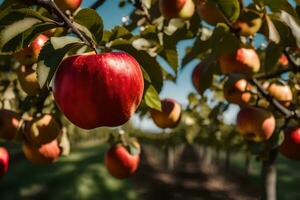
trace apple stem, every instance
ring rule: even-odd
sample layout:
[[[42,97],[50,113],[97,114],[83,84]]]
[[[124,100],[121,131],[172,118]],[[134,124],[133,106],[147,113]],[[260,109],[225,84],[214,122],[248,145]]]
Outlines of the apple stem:
[[[97,53],[96,47],[96,43],[95,45],[92,40],[91,40],[78,29],[77,29],[71,21],[59,8],[55,3],[53,0],[36,0],[36,3],[44,7],[51,12],[51,11],[57,15],[60,19],[62,19],[66,26],[71,29],[73,33],[77,35],[84,43],[89,46]]]
[[[259,82],[256,78],[252,78],[251,82],[255,85],[260,93],[276,108],[279,112],[285,116],[285,118],[295,118],[299,119],[300,117],[299,113],[295,111],[292,111],[286,108],[282,105],[274,98],[270,95],[268,93]]]

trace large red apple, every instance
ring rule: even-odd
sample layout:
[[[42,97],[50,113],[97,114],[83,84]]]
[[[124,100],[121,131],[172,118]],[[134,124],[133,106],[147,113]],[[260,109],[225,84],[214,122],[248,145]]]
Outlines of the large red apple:
[[[160,10],[163,16],[168,19],[171,18],[177,18],[188,19],[192,17],[195,11],[195,5],[193,1],[194,0],[159,0],[159,4]]]
[[[9,154],[6,148],[2,147],[0,147],[0,177],[7,173],[9,165]]]
[[[0,111],[0,138],[7,140],[12,140],[17,136],[19,123],[20,118],[19,114],[13,111],[2,109]]]
[[[48,37],[42,34],[38,36],[29,46],[14,54],[14,57],[22,64],[27,65],[31,65],[37,62],[39,54],[43,45],[47,42],[48,38]]]
[[[261,142],[269,139],[272,135],[276,127],[276,122],[274,117],[272,113],[265,109],[256,107],[252,107],[248,106],[250,107],[245,107],[240,110],[237,117],[237,128],[238,130],[245,139],[250,140],[256,142]]]
[[[49,143],[38,146],[27,142],[24,142],[22,147],[25,157],[34,164],[39,164],[41,165],[46,164],[50,164],[56,161],[60,156],[62,152],[62,150],[57,140],[54,140]]]
[[[106,153],[105,156],[105,165],[110,174],[114,177],[119,179],[123,179],[127,178],[133,174],[137,169],[139,164],[140,159],[139,154],[132,155],[129,152],[123,145],[120,144],[112,146]],[[140,148],[139,145],[135,148]]]
[[[126,53],[118,52],[106,53],[96,55],[81,55],[68,57],[62,61],[55,75],[53,93],[57,104],[60,109],[71,122],[80,127],[86,129],[91,129],[103,126],[107,126],[111,127],[121,125],[128,121],[136,110],[140,103],[143,95],[144,84],[142,72],[139,63],[133,57]]]
[[[82,1],[83,0],[54,0],[56,4],[60,9],[64,11],[68,10],[72,12],[76,11],[80,6]]]
[[[288,158],[294,160],[300,160],[300,127],[295,127],[293,128],[292,128],[285,130],[285,135],[283,143],[280,145],[279,150],[281,153],[282,154]]]
[[[220,67],[223,74],[236,73],[247,75],[252,75],[260,70],[260,60],[255,50],[254,49],[240,48],[233,53],[231,54],[225,54],[220,56]]]
[[[156,125],[161,128],[174,128],[179,124],[181,117],[181,107],[180,105],[176,100],[168,98],[169,99],[165,99],[161,100],[161,102],[162,110],[160,111],[153,109],[150,110],[151,117]]]

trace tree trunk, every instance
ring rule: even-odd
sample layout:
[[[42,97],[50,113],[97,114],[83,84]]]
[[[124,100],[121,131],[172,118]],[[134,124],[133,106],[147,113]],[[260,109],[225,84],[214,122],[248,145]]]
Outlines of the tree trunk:
[[[171,171],[173,171],[174,167],[174,153],[171,147],[166,147],[165,150],[165,164],[166,170]]]
[[[220,147],[217,147],[216,149],[216,153],[215,157],[216,155],[215,162],[216,163],[218,164],[220,161],[221,154],[221,150]]]
[[[247,152],[245,156],[245,176],[248,177],[250,173],[251,167],[251,155]]]
[[[231,156],[231,150],[228,148],[227,147],[225,158],[225,170],[228,171],[230,170]]]
[[[278,152],[277,149],[275,149],[270,152],[268,160],[263,161],[262,168],[263,185],[263,189],[262,200],[276,200],[277,198],[276,185],[276,181],[277,175],[275,162],[277,157]]]

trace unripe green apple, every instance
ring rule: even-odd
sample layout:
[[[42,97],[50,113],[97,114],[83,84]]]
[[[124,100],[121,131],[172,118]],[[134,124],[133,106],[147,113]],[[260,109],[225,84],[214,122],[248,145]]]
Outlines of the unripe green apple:
[[[251,36],[258,32],[262,25],[262,19],[260,15],[260,14],[253,10],[249,9],[244,9],[244,10],[240,15],[238,20],[232,24],[233,28],[237,29],[240,35],[243,36],[247,36],[245,37]]]
[[[45,114],[28,122],[25,126],[24,132],[29,142],[33,144],[38,145],[46,144],[57,138],[61,133],[61,126],[53,116],[49,114]]]
[[[173,99],[169,99],[171,98],[167,99],[163,99],[161,102],[162,107],[162,111],[160,111],[153,109],[150,110],[151,117],[156,125],[161,128],[174,128],[179,124],[181,117],[181,107],[179,103],[178,103]]]
[[[34,96],[38,94],[40,90],[40,86],[37,79],[37,75],[35,71],[35,70],[32,69],[32,66],[29,66],[21,65],[18,69],[17,71],[18,79],[20,83],[21,87],[25,93],[26,93],[30,96]]]
[[[63,11],[69,10],[69,11],[73,12],[75,11],[80,7],[82,0],[54,0],[54,1],[59,8]]]
[[[54,162],[60,157],[62,150],[57,140],[54,140],[49,143],[45,144],[44,144],[40,146],[36,146],[36,145],[25,142],[22,147],[25,157],[34,164],[38,164],[41,165],[46,164],[50,164]]]
[[[21,64],[26,65],[31,65],[37,62],[39,54],[43,45],[47,42],[48,38],[48,37],[42,34],[41,34],[27,47],[15,53],[14,56]]]
[[[251,76],[252,75],[260,70],[260,60],[255,50],[254,49],[242,48],[238,48],[235,53],[229,54],[225,54],[220,56],[220,67],[223,74],[236,73],[242,74],[247,76]]]
[[[274,117],[272,113],[265,109],[256,107],[252,107],[248,106],[250,107],[245,107],[240,110],[237,116],[237,128],[240,133],[245,139],[256,142],[261,142],[269,139],[272,135],[274,131],[276,126],[276,122]]]
[[[8,110],[1,109],[0,112],[0,138],[7,140],[13,140],[17,135],[19,123],[20,117],[18,113]]]
[[[280,153],[287,157],[288,158],[294,160],[300,160],[300,127],[292,127],[294,128],[289,128],[285,130],[285,135],[283,143],[280,145],[279,149]]]
[[[159,4],[160,10],[163,16],[168,19],[173,18],[175,18],[188,19],[192,17],[195,11],[195,5],[193,1],[194,0],[159,0]]]
[[[225,99],[229,102],[240,105],[247,105],[250,101],[252,96],[250,92],[248,91],[250,91],[252,87],[248,82],[247,80],[242,78],[238,76],[230,76],[226,82],[225,82],[223,91]]]

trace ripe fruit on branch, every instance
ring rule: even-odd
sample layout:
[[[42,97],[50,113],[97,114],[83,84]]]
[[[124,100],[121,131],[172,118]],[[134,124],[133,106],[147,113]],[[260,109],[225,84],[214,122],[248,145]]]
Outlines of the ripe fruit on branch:
[[[0,147],[0,177],[1,177],[5,174],[7,173],[9,165],[9,154],[6,148],[2,147]]]
[[[242,36],[247,36],[245,37],[251,36],[258,32],[261,27],[262,23],[262,19],[260,15],[260,14],[253,10],[249,9],[244,9],[244,10],[240,15],[238,20],[232,24],[233,28],[237,29],[239,34]]]
[[[217,7],[216,4],[207,0],[200,0],[198,4],[197,5],[197,12],[201,18],[203,20],[212,25],[216,25],[218,23],[225,22],[225,21],[221,12]]]
[[[188,19],[192,17],[195,11],[195,5],[193,1],[194,0],[159,0],[159,4],[160,10],[163,16],[168,19],[171,18],[175,18]]]
[[[249,103],[251,99],[251,94],[249,91],[251,90],[252,86],[248,83],[246,79],[241,78],[238,76],[230,76],[226,82],[225,82],[223,91],[225,99],[229,102],[241,105],[245,105]]]
[[[62,150],[60,146],[59,148],[59,144],[57,140],[54,140],[49,143],[38,146],[25,142],[22,147],[25,157],[34,164],[48,164],[52,163],[57,160],[60,157]]]
[[[7,140],[11,140],[15,138],[17,135],[19,123],[20,117],[17,113],[9,110],[0,109],[0,138]]]
[[[114,177],[119,179],[123,179],[127,178],[133,174],[137,169],[139,164],[140,158],[139,153],[138,153],[134,155],[130,154],[128,150],[122,144],[118,144],[113,146],[106,152],[105,157],[105,165],[110,174]],[[136,143],[138,144],[134,147],[137,148],[138,152],[140,151],[140,147],[138,143]]]
[[[276,122],[274,117],[272,113],[262,108],[254,107],[243,107],[239,112],[237,116],[237,128],[238,130],[245,139],[250,140],[256,142],[261,142],[269,139],[272,135],[274,131],[276,126]]]
[[[290,128],[286,130],[285,131],[285,135],[283,143],[280,145],[279,149],[280,153],[287,157],[288,158],[294,160],[300,160],[300,127],[293,127],[295,128]]]
[[[288,66],[289,64],[288,58],[283,54],[282,54],[279,59],[278,62],[279,65],[284,66]]]
[[[33,120],[28,122],[25,126],[24,132],[29,142],[33,144],[38,145],[46,144],[52,141],[58,137],[61,133],[61,126],[53,116],[48,114],[46,114],[42,116],[34,119]]]
[[[108,126],[112,127],[121,125],[127,122],[136,110],[140,103],[143,95],[144,83],[142,72],[139,63],[133,57],[126,53],[118,52],[113,52],[96,55],[84,55],[72,56],[65,59],[61,62],[54,78],[54,83],[53,92],[56,103],[60,109],[71,122],[80,127],[86,129],[91,129],[103,126]]]
[[[192,81],[193,85],[197,91],[201,94],[207,89],[205,85],[210,85],[211,81],[212,83],[213,76],[207,75],[206,72],[207,66],[206,66],[208,63],[204,61],[203,61],[197,65],[194,69],[192,73]]]
[[[35,71],[32,68],[32,66],[29,66],[21,65],[18,69],[17,71],[18,79],[23,90],[25,92],[30,96],[34,96],[37,95],[40,90],[40,87],[37,79],[37,75]]]
[[[27,47],[14,54],[14,56],[21,64],[26,65],[31,65],[37,62],[39,54],[43,45],[47,42],[48,38],[48,37],[42,34],[41,34]]]
[[[162,111],[160,111],[153,109],[150,110],[151,117],[156,125],[161,128],[174,128],[179,124],[181,117],[181,107],[179,103],[178,103],[173,99],[167,98],[169,99],[165,99],[161,100]]]
[[[54,1],[59,8],[63,11],[69,10],[69,11],[73,12],[75,11],[80,7],[82,0],[54,0]]]
[[[259,71],[260,67],[260,60],[255,50],[254,49],[240,48],[239,48],[232,54],[225,54],[220,56],[220,67],[223,74],[236,73],[243,74],[248,76],[253,74]]]
[[[267,86],[267,89],[268,93],[281,103],[283,106],[288,107],[289,107],[293,99],[293,94],[290,87],[286,84],[282,83],[274,82]]]

